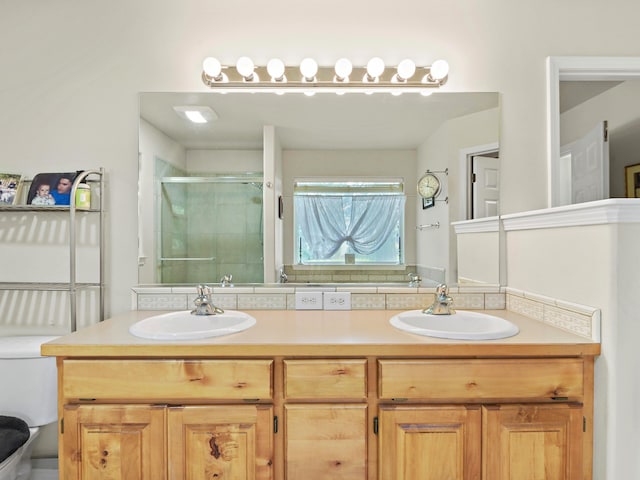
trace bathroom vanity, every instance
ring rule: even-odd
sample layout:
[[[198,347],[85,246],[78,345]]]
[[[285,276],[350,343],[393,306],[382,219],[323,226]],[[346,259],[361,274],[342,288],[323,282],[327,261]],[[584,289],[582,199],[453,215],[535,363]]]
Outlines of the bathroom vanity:
[[[355,479],[359,480],[526,479],[547,478],[573,480],[592,478],[593,409],[593,368],[600,344],[505,310],[488,312],[515,322],[521,333],[511,338],[473,342],[438,339],[405,333],[392,327],[388,319],[399,311],[250,311],[258,323],[246,331],[223,337],[184,341],[155,341],[134,337],[127,331],[133,323],[159,312],[132,311],[43,345],[42,354],[56,356],[59,375],[60,459],[61,479],[105,478],[246,480]]]

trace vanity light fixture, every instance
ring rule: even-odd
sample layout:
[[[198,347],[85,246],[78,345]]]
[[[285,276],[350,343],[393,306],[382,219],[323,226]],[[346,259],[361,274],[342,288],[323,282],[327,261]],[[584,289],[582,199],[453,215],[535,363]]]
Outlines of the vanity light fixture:
[[[316,81],[316,75],[318,71],[318,64],[314,59],[310,58],[306,58],[301,61],[300,67],[300,71],[302,75],[302,82],[307,83],[312,83]]]
[[[285,66],[282,60],[278,58],[272,58],[267,64],[267,70],[271,78],[271,82],[278,83],[286,83],[287,79],[285,73]]]
[[[236,70],[241,76],[244,82],[259,82],[259,77],[257,73],[255,73],[255,67],[253,61],[248,57],[240,57],[237,61],[236,66]]]
[[[398,64],[397,69],[397,73],[393,76],[391,81],[395,83],[404,83],[414,75],[416,70],[416,66],[412,59],[404,59]]]
[[[432,65],[429,72],[423,77],[422,82],[425,83],[431,83],[440,81],[447,78],[449,70],[449,66],[447,62],[443,60],[436,60]]]
[[[222,72],[222,66],[218,59],[211,57],[207,57],[203,62],[203,71],[205,75],[212,79],[212,81],[228,83],[228,76]]]
[[[365,74],[362,81],[365,83],[378,83],[380,79],[379,78],[383,73],[385,69],[385,65],[383,60],[378,57],[373,57],[368,61]]]
[[[355,66],[346,58],[339,59],[334,66],[320,66],[313,58],[306,58],[297,66],[287,66],[279,59],[273,58],[264,66],[257,65],[248,57],[239,58],[234,68],[223,65],[216,58],[208,57],[203,61],[203,71],[201,76],[204,84],[213,89],[223,92],[241,90],[261,91],[280,93],[287,91],[304,93],[308,95],[318,92],[328,92],[341,94],[346,92],[365,93],[381,92],[397,94],[407,92],[419,92],[426,96],[444,85],[448,79],[449,65],[445,60],[435,60],[431,66],[417,66],[412,59],[404,59],[394,68],[387,68],[381,57],[372,57],[365,66]]]
[[[349,59],[344,58],[340,58],[336,63],[334,68],[335,72],[334,81],[336,83],[349,83],[349,77],[353,70],[353,66]]]

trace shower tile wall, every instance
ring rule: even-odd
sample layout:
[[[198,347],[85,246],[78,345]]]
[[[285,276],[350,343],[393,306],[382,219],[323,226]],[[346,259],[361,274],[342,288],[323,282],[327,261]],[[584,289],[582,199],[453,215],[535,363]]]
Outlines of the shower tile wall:
[[[190,281],[217,282],[224,274],[232,274],[234,282],[243,283],[258,283],[263,281],[262,211],[262,191],[259,185],[252,183],[208,183],[202,184],[190,185],[188,197],[188,257],[216,257],[214,262],[190,262],[188,267]]]

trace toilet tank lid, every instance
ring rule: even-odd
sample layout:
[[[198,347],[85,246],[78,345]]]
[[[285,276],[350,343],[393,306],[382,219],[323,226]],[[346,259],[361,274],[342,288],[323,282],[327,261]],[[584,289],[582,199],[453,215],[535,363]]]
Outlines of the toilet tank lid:
[[[0,337],[0,358],[35,358],[40,357],[40,348],[43,343],[59,338],[58,336],[8,336],[6,337]]]

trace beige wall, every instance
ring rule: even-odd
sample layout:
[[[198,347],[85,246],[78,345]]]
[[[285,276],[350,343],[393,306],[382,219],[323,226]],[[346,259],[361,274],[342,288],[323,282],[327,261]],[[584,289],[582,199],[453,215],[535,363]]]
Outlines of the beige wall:
[[[457,234],[458,270],[458,281],[461,283],[474,283],[499,284],[499,231],[494,232],[485,232],[462,234]]]
[[[503,210],[510,213],[546,206],[546,113],[545,58],[550,55],[637,55],[637,32],[635,20],[640,12],[638,3],[616,0],[610,3],[538,1],[527,5],[508,1],[467,2],[462,6],[428,0],[408,0],[402,3],[353,1],[348,3],[331,0],[313,12],[314,20],[310,27],[308,6],[293,0],[251,4],[251,15],[247,15],[247,5],[189,0],[182,2],[141,0],[134,2],[115,0],[108,9],[94,3],[63,0],[52,3],[29,1],[11,3],[1,17],[0,39],[12,48],[3,49],[3,75],[0,81],[0,104],[2,108],[0,153],[5,168],[20,168],[27,176],[56,167],[62,171],[90,166],[105,166],[110,181],[109,210],[119,212],[117,229],[110,230],[108,311],[113,314],[129,308],[129,287],[137,282],[137,183],[138,93],[142,91],[205,91],[200,78],[202,58],[214,54],[226,63],[234,63],[236,58],[249,53],[259,64],[276,54],[292,64],[309,55],[328,65],[344,54],[360,65],[376,54],[392,65],[406,56],[427,64],[440,56],[450,61],[451,71],[446,91],[499,91],[502,95]],[[333,25],[330,35],[324,26]]]

